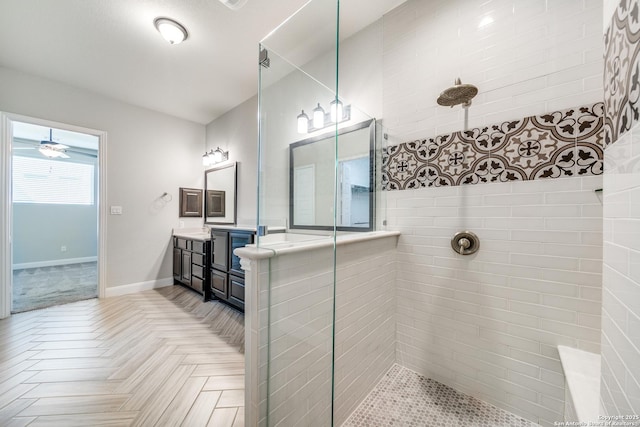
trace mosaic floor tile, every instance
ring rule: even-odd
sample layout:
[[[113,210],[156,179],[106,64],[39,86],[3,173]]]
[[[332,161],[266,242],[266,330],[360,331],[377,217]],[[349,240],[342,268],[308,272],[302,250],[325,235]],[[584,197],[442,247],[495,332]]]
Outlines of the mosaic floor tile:
[[[395,364],[343,425],[343,427],[424,426],[453,427],[537,427],[538,425],[482,401],[459,392],[434,380],[421,376],[410,370]]]

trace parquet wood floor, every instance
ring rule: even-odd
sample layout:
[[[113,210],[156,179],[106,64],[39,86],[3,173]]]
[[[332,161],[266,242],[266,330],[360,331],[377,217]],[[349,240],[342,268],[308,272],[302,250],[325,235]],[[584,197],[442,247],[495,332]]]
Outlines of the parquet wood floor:
[[[14,315],[0,321],[0,427],[31,426],[89,427],[97,426],[197,426],[234,427],[244,426],[244,318],[242,314],[220,303],[214,302],[203,303],[198,295],[177,285],[156,290],[105,299],[94,299]]]

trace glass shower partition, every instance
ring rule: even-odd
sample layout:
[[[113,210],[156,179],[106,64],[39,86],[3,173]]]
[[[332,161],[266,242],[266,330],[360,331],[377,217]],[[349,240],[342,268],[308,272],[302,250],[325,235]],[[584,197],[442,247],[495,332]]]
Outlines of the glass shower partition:
[[[367,376],[368,365],[364,362],[357,370],[340,363],[340,359],[372,361],[372,355],[355,356],[347,341],[353,332],[344,328],[350,304],[335,291],[340,280],[339,243],[343,234],[386,229],[382,168],[386,133],[381,123],[342,96],[337,88],[346,86],[339,79],[340,62],[348,64],[348,84],[354,95],[361,89],[359,55],[348,55],[339,62],[339,1],[314,0],[308,3],[260,42],[259,94],[258,235],[256,241],[259,261],[254,275],[259,286],[253,292],[258,302],[254,310],[248,308],[246,321],[249,331],[247,356],[258,371],[247,380],[259,384],[248,398],[249,422],[264,426],[293,426],[300,425],[327,426],[340,425],[363,395],[352,391],[353,375],[344,375],[345,370],[357,376]],[[382,88],[371,87],[375,95]],[[382,40],[373,34],[372,40]]]
[[[330,1],[311,1],[268,36],[260,43],[259,90],[259,149],[258,226],[265,226],[267,234],[259,233],[256,244],[257,248],[275,248],[293,244],[308,237],[322,243],[319,249],[269,258],[266,285],[260,289],[261,307],[267,308],[260,310],[260,348],[258,424],[262,426],[285,426],[302,425],[333,426],[333,378],[335,251],[334,240],[336,177],[337,123],[331,121],[331,102],[337,99],[338,3]],[[330,142],[322,149],[331,151],[329,156],[319,156],[315,162],[294,169],[290,167],[290,147],[293,143],[321,135]],[[295,199],[299,208],[295,213],[298,219],[308,222],[321,221],[332,226],[313,235],[306,233],[291,233],[290,207]],[[303,184],[295,194],[290,194],[291,178]]]

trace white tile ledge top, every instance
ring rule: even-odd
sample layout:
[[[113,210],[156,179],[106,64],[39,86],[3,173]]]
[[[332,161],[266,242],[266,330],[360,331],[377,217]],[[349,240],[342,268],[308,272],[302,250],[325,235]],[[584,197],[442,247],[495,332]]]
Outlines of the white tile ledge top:
[[[558,346],[559,354],[566,380],[566,383],[573,399],[573,404],[579,422],[589,422],[597,421],[599,415],[600,377],[601,355],[565,346]]]
[[[332,236],[308,235],[304,235],[293,233],[282,233],[276,241],[261,245],[259,249],[256,245],[248,245],[245,247],[235,249],[233,253],[242,258],[253,259],[261,259],[298,252],[330,247],[334,246]],[[397,238],[401,233],[397,231],[372,231],[374,232],[352,233],[337,236],[336,241],[337,246],[347,245],[361,242],[393,237]]]

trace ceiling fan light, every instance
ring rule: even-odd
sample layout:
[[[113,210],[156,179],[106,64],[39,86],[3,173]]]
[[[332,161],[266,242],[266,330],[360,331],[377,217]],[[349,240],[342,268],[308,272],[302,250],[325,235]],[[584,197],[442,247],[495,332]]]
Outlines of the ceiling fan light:
[[[63,151],[56,150],[50,147],[45,146],[39,148],[39,152],[45,156],[49,158],[56,158],[65,156]]]
[[[154,23],[155,27],[164,39],[171,44],[178,44],[182,42],[188,38],[188,33],[185,27],[176,21],[168,18],[155,18]]]

